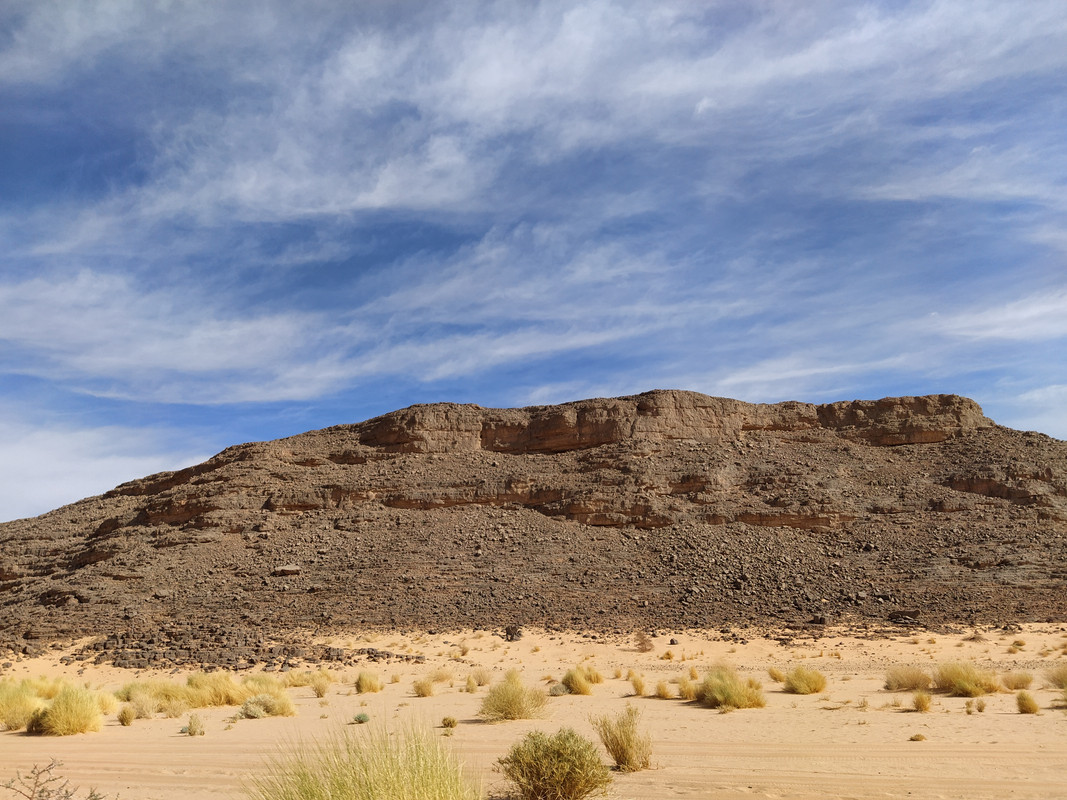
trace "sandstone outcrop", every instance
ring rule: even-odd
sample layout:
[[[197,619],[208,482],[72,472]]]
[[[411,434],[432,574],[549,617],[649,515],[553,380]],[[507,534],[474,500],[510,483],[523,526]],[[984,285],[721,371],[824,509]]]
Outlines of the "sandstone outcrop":
[[[925,624],[1067,617],[1067,443],[994,425],[973,401],[949,394],[815,405],[795,402],[761,405],[679,391],[653,391],[641,395],[520,409],[492,409],[446,403],[414,406],[371,420],[228,449],[201,465],[137,480],[37,518],[0,525],[0,649],[32,649],[54,640],[96,633],[117,644],[94,649],[90,655],[136,665],[222,660],[228,664],[291,656],[273,641],[304,632],[384,626],[446,627],[527,624],[599,629],[801,623],[814,617],[874,623],[916,608]]]

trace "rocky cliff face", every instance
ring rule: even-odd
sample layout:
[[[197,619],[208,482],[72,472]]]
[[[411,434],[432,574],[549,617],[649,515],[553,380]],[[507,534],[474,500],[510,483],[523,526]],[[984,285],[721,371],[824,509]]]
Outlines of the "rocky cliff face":
[[[85,633],[112,634],[104,650],[128,661],[262,658],[266,640],[295,631],[387,626],[445,627],[516,622],[584,628],[717,626],[748,622],[790,623],[826,615],[855,620],[884,620],[892,611],[918,611],[929,622],[1067,618],[1067,445],[1048,437],[996,427],[972,400],[950,395],[836,403],[756,405],[687,392],[657,391],[636,396],[521,409],[491,409],[450,404],[415,406],[365,422],[230,448],[202,465],[138,480],[38,518],[0,525],[0,643],[15,650]],[[153,645],[129,649],[145,629],[153,631]]]

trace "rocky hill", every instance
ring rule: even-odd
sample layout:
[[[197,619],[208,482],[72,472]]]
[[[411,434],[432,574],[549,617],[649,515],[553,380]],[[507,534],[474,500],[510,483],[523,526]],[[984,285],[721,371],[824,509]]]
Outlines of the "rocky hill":
[[[904,615],[928,624],[1067,619],[1067,443],[994,425],[971,399],[948,395],[834,403],[757,405],[681,391],[655,391],[635,396],[520,409],[441,404],[415,406],[364,422],[229,448],[203,464],[134,481],[42,516],[0,525],[0,651],[26,652],[91,633],[100,640],[81,656],[127,664],[206,663],[243,664],[300,654],[300,635],[377,627],[488,627],[516,623],[594,631],[800,623],[814,619],[876,623]],[[345,658],[341,648],[318,656]]]

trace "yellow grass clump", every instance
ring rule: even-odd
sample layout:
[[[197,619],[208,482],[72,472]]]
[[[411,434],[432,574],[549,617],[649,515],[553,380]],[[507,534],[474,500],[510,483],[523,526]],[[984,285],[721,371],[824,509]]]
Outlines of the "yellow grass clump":
[[[25,728],[34,714],[44,707],[46,701],[37,694],[31,682],[24,680],[18,683],[11,681],[0,682],[0,724],[5,730],[16,731]]]
[[[435,686],[433,681],[429,678],[423,678],[413,682],[413,691],[416,697],[424,698],[433,696],[435,692]]]
[[[926,690],[918,690],[913,695],[913,707],[916,712],[925,713],[930,711],[932,700],[931,696]]]
[[[501,682],[489,688],[477,715],[489,722],[534,718],[542,714],[548,699],[544,691],[524,686],[518,671],[510,670]]]
[[[643,696],[645,693],[646,685],[643,676],[633,672],[629,678],[634,695],[639,696]]]
[[[353,735],[345,731],[312,745],[296,745],[287,753],[273,759],[264,770],[252,777],[248,793],[251,800],[407,800],[412,797],[430,800],[482,800],[482,789],[466,775],[454,754],[428,729],[411,727],[392,733],[385,729],[372,727],[367,735]]]
[[[628,703],[625,711],[614,718],[606,715],[593,717],[590,721],[600,740],[620,771],[632,772],[651,768],[651,753],[652,749],[651,736],[646,733],[639,733],[637,725],[641,713]]]
[[[26,725],[27,733],[34,735],[65,736],[100,730],[103,721],[98,693],[83,687],[66,686],[57,693],[48,706],[37,711]]]
[[[1048,681],[1053,687],[1061,689],[1067,689],[1067,664],[1060,664],[1046,671],[1045,675]]]
[[[657,682],[655,689],[655,697],[662,699],[674,699],[675,695],[673,690],[667,680],[661,680]]]
[[[763,708],[766,703],[760,684],[752,678],[744,682],[733,669],[723,666],[712,667],[698,688],[698,697],[704,705],[725,711],[748,708]]]
[[[355,684],[356,691],[360,694],[369,693],[376,693],[383,690],[384,684],[376,674],[364,671],[361,671],[357,677]]]
[[[819,693],[826,687],[826,678],[822,673],[816,670],[802,666],[798,666],[786,673],[784,684],[784,690],[788,693],[804,695]]]
[[[972,664],[957,662],[940,665],[934,674],[934,685],[940,691],[946,692],[953,696],[970,697],[978,697],[982,695],[997,692],[1000,686],[995,673],[988,670],[981,670]]]
[[[594,794],[603,793],[611,781],[611,775],[602,763],[594,743],[569,728],[564,728],[552,735],[537,731],[530,732],[503,757],[497,763],[502,773],[516,785],[520,800],[580,800]]]
[[[1029,689],[1033,681],[1033,676],[1030,672],[1021,671],[1017,672],[1010,672],[1001,676],[1001,681],[1005,688],[1012,691]]]
[[[238,717],[248,719],[255,719],[274,716],[293,716],[297,713],[295,707],[288,694],[281,692],[275,693],[265,692],[254,696],[245,701],[238,712]]]
[[[919,667],[908,665],[894,665],[887,670],[884,685],[885,689],[891,691],[912,691],[929,689],[932,681],[930,676],[926,671]]]
[[[1033,696],[1028,691],[1019,691],[1016,696],[1017,708],[1020,714],[1037,714],[1039,711],[1039,705]]]

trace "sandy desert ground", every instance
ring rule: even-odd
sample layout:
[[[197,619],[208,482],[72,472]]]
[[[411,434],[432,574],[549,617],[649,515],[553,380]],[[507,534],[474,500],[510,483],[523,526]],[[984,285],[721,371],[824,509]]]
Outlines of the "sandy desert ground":
[[[521,640],[508,644],[499,633],[466,631],[443,634],[378,634],[336,639],[334,645],[425,655],[426,663],[380,663],[366,666],[386,682],[381,693],[356,694],[352,684],[360,669],[346,668],[321,700],[307,687],[290,689],[298,716],[229,722],[233,708],[201,709],[207,734],[198,738],[180,734],[187,717],[145,719],[123,728],[111,714],[100,732],[59,738],[0,732],[0,782],[55,757],[73,785],[130,800],[184,800],[243,797],[242,784],[273,753],[296,741],[314,740],[348,725],[359,712],[391,727],[410,720],[436,727],[446,715],[460,720],[448,742],[493,797],[506,797],[507,787],[493,763],[528,731],[572,727],[596,740],[588,717],[636,705],[654,744],[654,770],[616,775],[608,797],[666,800],[677,798],[1043,798],[1067,798],[1067,715],[1061,691],[1048,686],[1044,672],[1067,661],[1067,625],[1026,625],[1021,631],[985,630],[977,641],[970,629],[947,633],[884,632],[858,636],[826,630],[816,638],[794,632],[792,641],[753,633],[660,632],[651,652],[639,652],[631,636],[598,636],[527,631]],[[1031,691],[1042,709],[1038,715],[1019,715],[1013,692],[989,695],[984,713],[966,714],[964,699],[935,694],[930,713],[912,712],[910,692],[892,693],[882,688],[887,666],[906,664],[929,666],[960,659],[1002,671],[1025,670],[1036,676]],[[542,685],[579,663],[592,664],[607,679],[586,696],[550,697],[545,718],[486,725],[476,717],[485,689],[473,694],[463,691],[467,675],[481,665],[497,680],[511,667],[521,671],[525,683]],[[649,693],[657,683],[722,662],[763,682],[767,707],[723,713],[683,701],[634,696],[627,671],[643,674]],[[136,675],[112,668],[63,666],[58,651],[45,658],[20,660],[4,671],[4,676],[61,675],[113,690]],[[766,674],[769,667],[787,670],[800,664],[818,669],[829,678],[825,692],[804,696],[788,694]],[[444,669],[453,677],[437,684],[434,697],[415,698],[411,683]],[[358,735],[370,726],[350,727]]]

